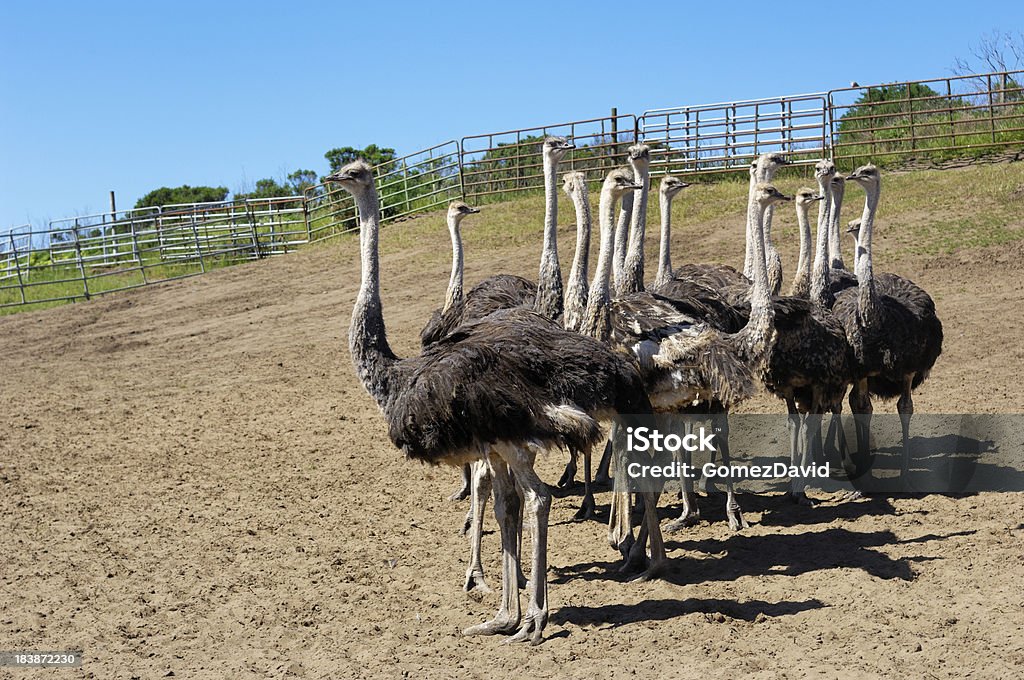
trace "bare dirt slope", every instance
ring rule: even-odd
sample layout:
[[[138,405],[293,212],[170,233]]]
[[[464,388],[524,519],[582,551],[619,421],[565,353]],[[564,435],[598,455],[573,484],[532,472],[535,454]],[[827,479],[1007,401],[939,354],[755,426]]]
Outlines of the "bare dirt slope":
[[[466,544],[458,532],[466,506],[446,501],[457,474],[403,461],[391,446],[375,408],[355,379],[345,347],[348,319],[359,275],[356,238],[346,237],[330,246],[97,301],[0,319],[0,649],[84,649],[86,662],[76,678],[211,677],[568,677],[860,677],[897,674],[918,677],[1014,677],[1024,663],[1024,532],[1020,495],[934,496],[793,508],[776,498],[744,497],[753,527],[730,535],[715,504],[705,505],[711,522],[669,539],[672,567],[666,581],[626,584],[617,577],[601,523],[571,523],[578,496],[555,499],[551,534],[551,621],[542,647],[504,646],[494,639],[460,637],[461,628],[491,617],[498,598],[470,599],[461,590]],[[879,268],[907,274],[933,293],[946,326],[945,353],[916,400],[919,412],[1024,412],[1024,295],[1020,244],[927,258],[897,258],[881,249]],[[437,216],[425,220],[438,234],[436,252],[405,248],[383,258],[385,312],[392,342],[403,355],[413,351],[419,328],[442,297],[446,280],[443,233]],[[534,243],[468,253],[469,282],[500,270],[534,275]],[[738,228],[712,223],[703,245],[690,247],[694,259],[739,261]],[[497,537],[485,536],[486,569],[497,587]],[[746,410],[780,412],[780,404],[762,397]],[[541,474],[554,480],[564,460],[550,459]],[[413,224],[385,229],[384,243]]]

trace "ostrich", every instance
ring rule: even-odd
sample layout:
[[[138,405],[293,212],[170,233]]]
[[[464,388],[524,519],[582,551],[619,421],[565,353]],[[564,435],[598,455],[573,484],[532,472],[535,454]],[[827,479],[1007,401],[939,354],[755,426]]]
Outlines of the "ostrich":
[[[624,276],[625,260],[629,230],[633,212],[634,198],[633,192],[628,192],[622,195],[619,215],[616,225],[614,237],[613,280],[616,291],[624,284]],[[631,169],[623,168],[626,173],[631,175]]]
[[[436,340],[437,329],[441,323],[442,316],[454,307],[463,305],[463,288],[464,270],[463,247],[460,228],[462,220],[468,215],[481,212],[478,208],[474,208],[461,201],[454,201],[449,206],[447,214],[447,223],[453,250],[451,274],[443,308],[434,311],[429,321],[421,332],[421,344],[425,346]],[[449,500],[458,501],[470,496],[472,474],[470,465],[466,464],[462,468],[462,486],[449,496]]]
[[[814,305],[807,297],[792,296],[775,298],[776,325],[776,340],[769,357],[762,379],[767,390],[785,401],[787,405],[791,462],[797,466],[811,465],[811,455],[821,450],[821,418],[826,411],[837,411],[853,378],[852,357],[843,327],[829,311]],[[810,291],[809,255],[811,250],[811,237],[807,214],[810,204],[824,198],[807,187],[797,191],[796,205],[800,230],[800,261],[793,287]],[[818,234],[815,267],[820,271],[827,266],[827,226]],[[790,496],[797,503],[811,507],[815,502],[806,496],[806,480],[795,480]]]
[[[857,286],[857,279],[855,275],[846,269],[842,258],[840,232],[841,210],[845,189],[845,179],[837,173],[832,179],[830,184],[831,202],[829,207],[828,264],[830,268],[829,276],[830,276],[829,288],[833,297],[842,290]]]
[[[901,476],[906,484],[909,467],[909,429],[913,408],[912,392],[926,379],[942,349],[942,325],[936,314],[934,303],[927,293],[907,279],[890,274],[873,275],[872,235],[881,188],[880,173],[874,165],[866,165],[855,170],[846,180],[855,182],[865,190],[865,201],[857,247],[856,268],[858,286],[840,292],[832,309],[844,327],[856,360],[856,378],[848,400],[855,417],[858,445],[863,455],[870,430],[871,396],[889,399],[898,397],[897,408],[901,419],[903,446]]]
[[[762,241],[754,246],[761,262],[755,266],[751,310],[747,324],[736,333],[724,333],[692,315],[681,311],[674,299],[642,291],[619,296],[612,302],[608,288],[608,260],[612,257],[611,228],[616,187],[629,184],[628,175],[614,170],[605,180],[600,202],[601,250],[588,304],[587,317],[582,332],[608,341],[635,354],[641,366],[652,402],[659,413],[686,413],[696,403],[721,403],[725,408],[755,392],[755,375],[772,342],[774,313],[769,296]],[[627,565],[643,552],[644,539],[633,543],[629,513],[628,492],[617,491],[613,497],[609,534],[610,543],[628,556]],[[630,251],[626,259],[626,282],[635,284],[643,279],[636,276],[643,264],[632,255],[642,248],[642,222],[640,234],[630,233]],[[773,186],[757,186],[754,193],[758,206],[765,207],[785,198]],[[643,153],[633,153],[634,176],[642,183],[646,168]],[[652,565],[648,572],[657,569],[660,558],[655,548],[660,542],[660,527],[658,537],[652,535]],[[621,456],[617,456],[619,479],[625,479]],[[740,526],[743,518],[730,515],[730,525]],[[645,517],[654,511],[645,496]],[[646,520],[640,536],[651,531]],[[757,238],[763,236],[759,222],[756,228]]]
[[[563,179],[563,189],[574,204],[577,222],[576,247],[565,296],[563,324],[566,329],[579,332],[583,322],[588,299],[589,289],[586,278],[589,266],[589,254],[591,231],[591,212],[585,174],[579,171],[567,173]],[[584,495],[582,503],[574,518],[578,520],[588,519],[594,515],[596,504],[591,484],[591,458],[589,450],[583,454],[584,462]],[[573,483],[577,469],[577,451],[570,451],[569,461],[557,485],[563,489]]]
[[[779,167],[790,164],[783,155],[778,153],[762,154],[751,163],[751,177],[748,196],[748,202],[752,201],[753,192],[758,183],[771,183]],[[773,213],[773,208],[770,207],[765,217],[764,226],[766,238],[765,248],[769,255],[770,260],[768,264],[770,280],[774,293],[781,289],[781,259],[771,242],[770,236]],[[751,242],[752,237],[748,232],[743,273],[750,280],[753,264],[753,256]],[[746,230],[752,229],[752,223],[748,221]]]
[[[325,178],[353,194],[360,214],[361,281],[353,311],[348,343],[359,380],[381,410],[393,444],[409,458],[425,462],[457,465],[483,459],[491,469],[495,493],[495,513],[500,525],[503,550],[502,604],[493,620],[464,630],[464,635],[515,633],[510,640],[540,643],[547,618],[547,523],[551,497],[532,467],[536,454],[569,444],[583,450],[595,444],[601,434],[598,419],[614,414],[644,414],[652,410],[635,363],[598,341],[566,331],[536,313],[522,309],[501,310],[484,319],[467,324],[414,357],[402,359],[394,354],[386,338],[379,287],[379,202],[370,166],[360,159]],[[520,615],[516,566],[518,561],[516,484],[523,492],[532,533],[532,576],[525,619]]]
[[[823,195],[814,193],[812,189],[802,188],[796,194],[795,201],[800,240],[800,245],[797,268],[791,285],[790,296],[806,299],[810,299],[810,272],[812,257],[812,239],[808,216],[808,211],[811,204],[824,199]]]
[[[855,218],[849,222],[847,227],[846,232],[851,235],[854,245],[854,266],[856,270],[858,260],[859,235],[861,226],[861,218]]]

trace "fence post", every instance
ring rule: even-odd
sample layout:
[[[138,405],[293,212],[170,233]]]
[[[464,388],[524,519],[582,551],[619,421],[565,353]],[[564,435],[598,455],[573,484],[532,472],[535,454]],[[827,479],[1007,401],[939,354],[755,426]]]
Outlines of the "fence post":
[[[190,215],[190,223],[193,231],[196,254],[200,262],[202,273],[206,272],[205,264],[200,243],[196,221],[195,211],[193,210]]]
[[[83,256],[81,247],[78,221],[76,218],[73,230],[77,262],[80,272],[83,288],[83,293],[86,300],[90,300],[90,295],[86,272],[84,266]]]
[[[951,86],[951,81],[947,77],[946,81],[947,87],[947,99],[946,106],[948,113],[948,118],[950,126],[951,144],[954,148],[956,146],[955,127],[952,107]]]
[[[995,120],[992,81],[991,73],[987,77],[989,108],[989,113],[991,140],[994,145],[996,141]]]
[[[263,256],[260,245],[255,214],[247,198],[245,204],[245,208],[250,226],[251,237],[254,249],[257,259],[263,259]]]
[[[618,154],[618,123],[617,118],[618,116],[617,107],[611,107],[611,132],[614,142],[612,148],[612,152],[613,164]]]
[[[911,142],[911,149],[916,151],[916,138],[914,128],[914,119],[913,106],[911,94],[911,85],[907,84],[907,101],[909,117],[909,122]],[[947,101],[947,106],[951,106],[951,102]]]
[[[460,139],[458,143],[458,151],[457,155],[458,163],[458,169],[460,189],[461,200],[466,201],[464,169],[464,150],[463,139]]]
[[[24,283],[20,266],[19,257],[14,238],[13,233],[9,233],[9,237],[11,244],[11,251],[14,257],[15,266],[19,285],[19,290],[21,295],[22,305],[26,304],[25,285]],[[29,257],[31,257],[31,246],[29,252]]]
[[[149,284],[145,270],[145,263],[143,262],[141,250],[139,246],[135,222],[133,214],[129,213],[129,224],[133,247],[133,254],[141,272],[144,284]]]

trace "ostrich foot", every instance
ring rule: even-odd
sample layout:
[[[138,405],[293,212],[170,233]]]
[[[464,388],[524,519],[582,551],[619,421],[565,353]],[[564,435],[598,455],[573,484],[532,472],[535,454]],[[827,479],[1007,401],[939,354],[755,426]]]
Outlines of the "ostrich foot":
[[[667,559],[659,559],[661,560],[651,562],[645,571],[627,580],[632,583],[647,582],[660,579],[668,563]]]
[[[571,461],[569,464],[567,464],[562,475],[557,482],[557,488],[567,488],[574,484],[577,470],[575,463]]]
[[[450,495],[448,497],[448,501],[455,501],[455,502],[464,500],[470,497],[471,493],[470,485],[464,482],[462,486]]]
[[[729,527],[733,531],[738,531],[749,528],[749,524],[745,518],[743,517],[741,509],[738,504],[734,504],[734,505],[726,507],[726,515]]]
[[[574,515],[574,521],[584,521],[593,518],[596,512],[596,503],[593,496],[585,496],[579,509]]]
[[[806,507],[815,507],[819,502],[807,496],[806,492],[802,491],[797,492],[792,491],[787,493],[787,498],[794,503]]]
[[[509,634],[516,630],[519,625],[518,619],[514,619],[504,610],[500,610],[495,618],[490,621],[467,628],[462,632],[464,636],[505,634]]]
[[[668,533],[675,533],[685,528],[696,526],[699,524],[701,519],[699,510],[693,510],[691,511],[684,511],[679,518],[668,523],[664,527],[664,531]]]
[[[547,611],[534,611],[528,610],[521,625],[516,633],[504,641],[505,644],[529,641],[534,646],[540,644],[543,640],[543,630],[547,621]]]
[[[478,569],[469,569],[466,574],[466,578],[464,584],[464,591],[468,593],[470,592],[489,593],[493,592],[486,582],[482,570]]]
[[[837,498],[838,502],[847,502],[854,501],[862,499],[867,497],[859,490],[854,490],[843,493],[838,499]]]
[[[619,573],[625,575],[644,570],[648,565],[648,559],[644,543],[634,542],[625,556],[625,561],[619,569]]]

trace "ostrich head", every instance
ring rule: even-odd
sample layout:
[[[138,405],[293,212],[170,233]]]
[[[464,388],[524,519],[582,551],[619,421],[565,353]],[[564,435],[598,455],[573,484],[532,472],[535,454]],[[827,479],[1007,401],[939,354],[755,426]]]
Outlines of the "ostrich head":
[[[585,189],[586,178],[585,173],[579,171],[567,172],[563,177],[563,189],[567,196],[573,198],[577,192]]]
[[[835,175],[837,171],[835,164],[831,161],[824,159],[817,162],[815,166],[815,177],[820,182],[825,181],[826,185],[830,180],[826,180],[826,178],[830,178]]]
[[[855,182],[865,189],[873,188],[877,189],[880,183],[880,174],[878,168],[872,164],[869,164],[858,168],[845,179]]]
[[[676,195],[683,189],[691,185],[674,176],[668,175],[663,178],[660,185],[660,192],[663,197],[670,199]]]
[[[772,184],[761,183],[756,186],[754,194],[755,200],[764,207],[772,205],[779,202],[792,200],[792,198],[784,195]]]
[[[464,217],[470,214],[475,214],[480,212],[479,208],[474,208],[462,201],[454,201],[450,203],[447,214],[450,221],[454,221],[455,224],[459,224]]]
[[[343,188],[353,194],[373,186],[374,180],[371,166],[365,160],[359,159],[324,177],[324,183],[339,183]]]
[[[549,136],[543,142],[542,152],[545,159],[550,159],[557,163],[563,159],[567,152],[575,148],[575,145],[565,137]]]
[[[649,168],[650,160],[650,147],[645,144],[637,144],[628,147],[628,156],[629,164],[633,167],[635,175],[639,177],[644,172]]]
[[[795,197],[797,206],[804,209],[808,208],[813,202],[823,200],[823,196],[817,193],[812,189],[804,187],[797,190]]]
[[[606,177],[602,189],[610,191],[613,198],[618,199],[628,191],[642,189],[641,185],[637,184],[633,178],[632,174],[620,168],[610,171]]]
[[[859,234],[861,226],[861,218],[855,218],[849,222],[847,227],[846,232],[852,235],[855,239],[859,238]]]
[[[783,155],[778,153],[766,153],[761,155],[753,162],[752,173],[759,173],[763,177],[769,177],[773,175],[778,168],[790,164]]]

